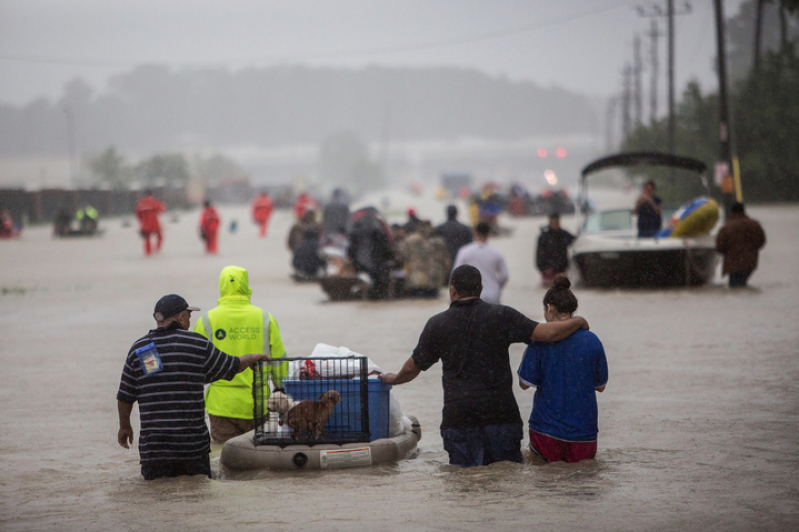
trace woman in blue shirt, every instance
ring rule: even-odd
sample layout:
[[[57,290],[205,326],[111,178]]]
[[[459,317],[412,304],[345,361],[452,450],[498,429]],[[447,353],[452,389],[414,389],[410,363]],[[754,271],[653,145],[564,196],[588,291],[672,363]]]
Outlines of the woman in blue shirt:
[[[596,393],[604,391],[608,378],[608,368],[603,346],[595,334],[586,330],[579,330],[565,339],[554,343],[530,342],[518,371],[521,389],[536,387],[533,409],[529,421],[531,450],[548,462],[557,461],[577,462],[581,460],[594,458],[597,450],[598,416]],[[543,299],[546,322],[569,319],[578,307],[577,299],[570,289],[571,282],[564,276],[557,276]]]

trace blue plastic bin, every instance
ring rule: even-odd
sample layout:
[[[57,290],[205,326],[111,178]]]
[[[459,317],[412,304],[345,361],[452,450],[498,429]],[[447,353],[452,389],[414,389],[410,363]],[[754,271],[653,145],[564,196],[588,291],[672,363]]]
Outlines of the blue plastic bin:
[[[325,427],[325,433],[332,436],[337,432],[361,432],[361,404],[360,395],[361,383],[360,379],[327,379],[323,380],[283,380],[285,392],[297,401],[315,400],[322,394],[330,390],[336,390],[342,396],[342,402],[335,407]],[[368,400],[370,441],[389,437],[390,407],[389,391],[393,387],[376,378],[369,378],[368,383]]]

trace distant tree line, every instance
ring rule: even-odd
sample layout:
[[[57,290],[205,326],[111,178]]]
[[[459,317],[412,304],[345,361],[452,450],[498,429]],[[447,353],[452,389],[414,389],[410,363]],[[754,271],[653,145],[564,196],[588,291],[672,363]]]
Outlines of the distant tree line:
[[[135,164],[129,164],[114,146],[109,146],[103,152],[87,158],[85,165],[90,173],[84,180],[88,185],[99,186],[116,190],[126,190],[132,188],[142,188],[165,187],[175,189],[185,187],[190,177],[194,175],[207,185],[217,185],[222,179],[243,177],[247,174],[236,162],[218,154],[207,158],[197,157],[192,166],[181,153],[156,154]]]
[[[232,71],[225,69],[174,70],[157,66],[143,66],[109,79],[108,89],[99,95],[79,78],[66,85],[62,99],[54,103],[41,98],[23,107],[0,105],[0,155],[66,155],[68,147],[66,114],[73,118],[76,147],[80,153],[97,152],[112,144],[124,150],[151,151],[182,149],[196,145],[222,147],[248,145],[264,147],[303,144],[318,144],[334,133],[347,130],[368,143],[384,139],[432,140],[465,138],[508,139],[589,133],[593,130],[593,111],[589,99],[557,87],[543,88],[529,82],[517,82],[465,69],[449,68],[427,69],[371,67],[353,70],[291,66]]]
[[[752,60],[748,74],[732,85],[730,92],[730,107],[734,152],[739,156],[743,194],[746,201],[799,201],[799,56],[797,52],[797,39],[788,39],[784,31],[778,49],[761,51],[755,68]],[[718,97],[716,93],[703,95],[699,83],[693,82],[686,87],[676,111],[676,154],[697,158],[713,168],[719,157]],[[663,150],[667,143],[668,119],[664,118],[636,129],[624,140],[622,149],[626,151],[651,150]],[[790,16],[794,25],[799,11],[799,1],[787,0],[780,5],[783,17]],[[789,27],[783,18],[782,27]]]

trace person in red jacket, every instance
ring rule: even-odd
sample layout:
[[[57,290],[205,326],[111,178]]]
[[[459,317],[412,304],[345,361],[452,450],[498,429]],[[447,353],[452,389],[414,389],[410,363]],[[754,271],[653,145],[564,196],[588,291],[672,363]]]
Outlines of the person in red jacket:
[[[306,212],[310,210],[318,211],[318,205],[316,201],[307,193],[303,192],[298,197],[294,205],[294,212],[295,216],[298,220],[302,219]]]
[[[217,237],[220,224],[220,219],[217,212],[207,199],[204,203],[204,209],[201,215],[200,224],[200,232],[201,238],[205,241],[207,253],[213,254],[217,254]]]
[[[265,237],[267,232],[267,225],[273,209],[273,203],[267,193],[261,192],[258,198],[253,202],[252,209],[253,220],[260,225],[260,237]]]
[[[158,218],[158,214],[166,210],[165,205],[153,197],[151,191],[145,191],[145,197],[140,200],[136,206],[135,213],[140,222],[140,233],[144,240],[144,247],[145,255],[150,255],[151,251],[150,236],[155,234],[156,240],[155,252],[160,251],[162,244],[161,226]]]

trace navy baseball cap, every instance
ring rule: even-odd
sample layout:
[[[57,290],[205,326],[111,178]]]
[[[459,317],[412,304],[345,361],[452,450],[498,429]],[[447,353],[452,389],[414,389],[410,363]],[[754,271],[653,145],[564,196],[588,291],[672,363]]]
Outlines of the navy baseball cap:
[[[201,308],[189,306],[186,300],[182,297],[176,294],[171,294],[163,296],[156,304],[154,311],[154,318],[158,321],[162,321],[185,310],[196,311],[200,311]]]

